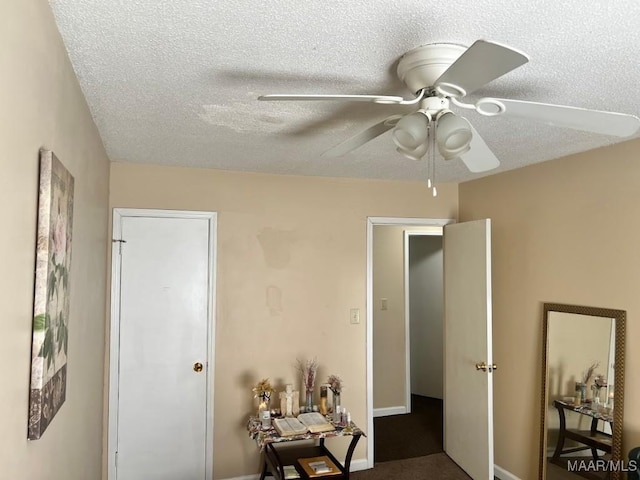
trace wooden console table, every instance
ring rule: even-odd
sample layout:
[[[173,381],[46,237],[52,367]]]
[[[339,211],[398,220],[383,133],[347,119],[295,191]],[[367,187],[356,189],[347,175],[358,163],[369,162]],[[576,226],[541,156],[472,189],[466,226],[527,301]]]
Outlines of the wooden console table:
[[[311,477],[315,480],[329,479],[336,480],[349,480],[349,470],[353,454],[358,441],[365,433],[352,422],[346,426],[333,425],[337,428],[333,431],[320,433],[308,433],[284,437],[279,435],[275,428],[262,429],[261,423],[257,417],[250,417],[247,427],[250,437],[256,441],[257,445],[263,453],[264,459],[260,480],[264,480],[266,476],[272,476],[277,480],[284,480],[284,466],[293,465],[296,469],[301,479],[308,480],[308,476],[296,461],[300,458],[308,458],[326,455],[340,470],[340,474],[335,474]],[[344,464],[335,458],[325,445],[325,438],[352,436],[346,455]],[[290,442],[299,442],[305,440],[314,440],[314,445],[294,446],[289,447]],[[288,444],[286,448],[275,448],[279,444]]]
[[[553,463],[558,463],[560,455],[590,449],[595,462],[599,459],[597,451],[600,450],[610,454],[612,449],[612,438],[610,434],[601,431],[597,429],[599,419],[612,425],[613,421],[613,414],[594,411],[586,405],[575,405],[556,400],[552,404],[557,408],[559,415],[560,425],[558,441],[552,459]],[[581,430],[567,429],[566,424],[565,411],[573,411],[586,416],[591,417],[591,425],[589,430]],[[571,439],[585,445],[581,447],[575,447],[564,449],[564,443],[566,439]]]

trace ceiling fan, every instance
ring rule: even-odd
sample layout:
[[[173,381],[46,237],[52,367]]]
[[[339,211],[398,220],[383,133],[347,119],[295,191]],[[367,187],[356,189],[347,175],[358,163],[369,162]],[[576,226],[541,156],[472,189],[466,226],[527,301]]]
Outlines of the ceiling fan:
[[[411,159],[418,160],[428,154],[430,175],[428,183],[431,188],[436,148],[445,160],[460,158],[471,172],[482,172],[496,168],[501,164],[467,119],[450,110],[451,104],[462,109],[470,109],[486,116],[508,116],[535,120],[556,126],[613,136],[626,137],[635,134],[640,128],[640,119],[633,115],[542,103],[498,98],[482,98],[473,104],[465,103],[460,99],[527,62],[529,57],[517,50],[491,41],[479,40],[467,48],[456,44],[438,43],[421,46],[407,52],[400,58],[397,69],[398,76],[416,96],[408,99],[398,96],[379,95],[303,94],[274,94],[257,97],[263,101],[319,101],[332,100],[372,102],[377,104],[416,105],[416,110],[405,115],[393,115],[324,152],[323,156],[336,157],[346,154],[393,128],[393,139],[398,152]]]

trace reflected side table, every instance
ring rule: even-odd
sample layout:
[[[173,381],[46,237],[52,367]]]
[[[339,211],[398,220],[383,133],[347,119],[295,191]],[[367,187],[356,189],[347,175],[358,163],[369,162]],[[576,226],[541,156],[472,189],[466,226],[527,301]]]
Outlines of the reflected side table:
[[[594,411],[589,406],[581,405],[575,405],[556,400],[552,403],[558,411],[560,424],[558,440],[552,459],[553,463],[558,463],[561,455],[578,451],[590,449],[594,461],[598,461],[598,450],[604,451],[605,453],[610,454],[612,450],[612,438],[610,434],[598,430],[598,421],[601,420],[607,422],[612,425],[613,421],[613,414]],[[565,411],[573,411],[591,418],[590,430],[583,430],[567,429],[566,424]],[[585,445],[580,447],[564,448],[564,443],[566,439],[570,439]]]

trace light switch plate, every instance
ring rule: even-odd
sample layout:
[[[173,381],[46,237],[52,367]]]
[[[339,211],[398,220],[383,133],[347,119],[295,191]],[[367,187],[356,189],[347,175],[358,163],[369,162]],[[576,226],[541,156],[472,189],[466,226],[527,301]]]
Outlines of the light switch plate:
[[[353,324],[359,324],[360,322],[360,310],[357,308],[352,308],[350,311],[350,323]]]

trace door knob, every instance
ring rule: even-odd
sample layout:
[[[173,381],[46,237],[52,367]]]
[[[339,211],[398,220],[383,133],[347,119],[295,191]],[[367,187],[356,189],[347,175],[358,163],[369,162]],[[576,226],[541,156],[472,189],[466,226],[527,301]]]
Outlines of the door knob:
[[[486,372],[488,371],[490,373],[497,369],[498,368],[496,364],[488,365],[484,362],[480,362],[482,363],[476,363],[475,368],[476,366],[476,370],[482,370]]]
[[[203,364],[199,362],[197,362],[193,365],[193,369],[194,371],[199,373],[200,372],[203,370]]]

